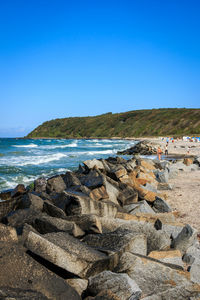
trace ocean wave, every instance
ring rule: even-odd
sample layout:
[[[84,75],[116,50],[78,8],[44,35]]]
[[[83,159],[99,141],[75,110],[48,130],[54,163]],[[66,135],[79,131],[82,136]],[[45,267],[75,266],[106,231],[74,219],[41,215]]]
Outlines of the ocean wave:
[[[39,146],[35,144],[30,144],[28,145],[12,145],[12,147],[23,148],[34,148]]]
[[[95,155],[114,154],[118,151],[116,150],[103,150],[101,151],[84,151],[80,152],[80,151],[75,152],[71,152],[70,154],[72,157],[72,155],[76,156],[85,155]]]
[[[63,145],[44,145],[39,148],[44,149],[57,149],[62,148],[60,149],[68,148],[72,148],[77,147],[77,142],[74,142],[74,143]]]
[[[0,164],[3,165],[21,166],[34,165],[38,165],[48,163],[52,161],[56,161],[61,159],[62,158],[68,156],[65,154],[61,153],[58,153],[49,155],[41,156],[23,156],[15,157],[7,159],[0,159]]]

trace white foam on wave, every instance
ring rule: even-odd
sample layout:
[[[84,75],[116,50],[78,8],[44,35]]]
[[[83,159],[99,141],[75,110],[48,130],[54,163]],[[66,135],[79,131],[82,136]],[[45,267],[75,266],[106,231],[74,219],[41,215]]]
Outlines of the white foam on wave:
[[[55,149],[62,148],[60,149],[65,148],[73,147],[71,148],[77,147],[77,142],[74,142],[74,143],[63,145],[44,145],[39,148],[44,149]]]
[[[38,165],[48,163],[52,161],[56,161],[61,159],[62,158],[67,156],[66,154],[60,153],[56,153],[54,154],[42,156],[41,155],[35,156],[22,156],[14,157],[7,159],[0,159],[0,164],[3,165],[21,166],[34,165]]]
[[[71,152],[70,155],[78,156],[83,155],[95,155],[110,154],[114,154],[118,151],[114,150],[105,150],[101,151],[86,151],[78,152],[80,151],[75,152]]]
[[[23,148],[34,148],[39,146],[35,144],[29,144],[27,145],[12,145],[12,147]]]

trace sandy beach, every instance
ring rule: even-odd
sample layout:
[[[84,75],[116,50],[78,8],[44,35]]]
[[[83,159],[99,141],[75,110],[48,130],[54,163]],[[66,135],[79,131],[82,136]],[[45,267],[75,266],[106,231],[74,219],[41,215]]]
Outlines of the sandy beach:
[[[188,223],[190,224],[200,232],[200,173],[200,169],[195,171],[179,171],[178,177],[169,181],[169,183],[173,186],[172,190],[167,192],[168,196],[167,202],[171,205],[173,210],[178,211],[178,216],[177,220],[183,223]],[[183,141],[180,140],[178,141],[175,140],[173,144],[170,140],[168,148],[169,154],[186,155],[189,148],[189,155],[200,156],[200,143],[195,142]],[[166,144],[166,138],[164,141],[155,138],[150,141],[160,145],[163,151]]]

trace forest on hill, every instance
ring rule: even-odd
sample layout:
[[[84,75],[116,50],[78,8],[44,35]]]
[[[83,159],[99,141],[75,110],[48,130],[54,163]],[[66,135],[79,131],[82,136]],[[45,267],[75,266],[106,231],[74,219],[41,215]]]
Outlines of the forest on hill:
[[[44,137],[57,138],[110,138],[115,137],[124,138],[129,137],[162,136],[171,135],[175,136],[192,135],[200,136],[200,109],[172,108],[167,108],[165,109],[156,109],[138,110],[112,114],[113,113],[108,113],[96,116],[62,118],[44,122],[44,123],[39,126],[27,135],[27,138],[40,138]]]

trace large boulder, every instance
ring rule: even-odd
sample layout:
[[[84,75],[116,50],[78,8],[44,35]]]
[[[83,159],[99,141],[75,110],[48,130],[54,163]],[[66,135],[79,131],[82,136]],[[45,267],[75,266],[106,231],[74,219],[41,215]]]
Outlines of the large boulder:
[[[162,230],[156,230],[154,226],[154,224],[148,222],[142,221],[137,221],[136,217],[135,220],[131,221],[122,220],[117,218],[116,219],[101,217],[103,218],[99,218],[101,222],[103,232],[107,232],[116,230],[118,228],[131,230],[135,235],[138,234],[142,234],[146,235],[147,239],[147,253],[150,253],[151,251],[158,250],[167,250],[169,249],[171,244],[171,240],[168,234],[167,234]],[[131,216],[134,217],[136,216]]]
[[[125,176],[127,173],[127,171],[123,165],[114,165],[114,166],[110,168],[109,172],[107,174],[108,176],[117,181],[118,180],[123,176]]]
[[[17,242],[18,240],[16,229],[12,227],[8,226],[5,225],[0,223],[0,242]]]
[[[82,215],[78,215],[68,216],[67,215],[65,219],[71,222],[75,222],[81,229],[87,233],[102,233],[102,226],[98,216],[91,214],[84,214]]]
[[[29,250],[38,255],[42,257],[46,260],[57,266],[82,278],[86,278],[102,271],[109,268],[110,260],[107,255],[95,250],[92,248],[82,243],[77,239],[64,232],[50,233],[46,234],[42,236],[33,232],[29,232],[25,245]]]
[[[189,272],[180,271],[179,269],[173,269],[158,261],[153,260],[147,257],[140,257],[136,255],[127,252],[122,255],[119,264],[116,269],[117,272],[125,272],[134,280],[135,280],[138,285],[142,290],[143,293],[148,295],[155,291],[157,293],[164,291],[168,288],[186,284],[189,282]]]
[[[178,250],[172,250],[168,251],[153,251],[147,256],[149,257],[160,261],[165,263],[179,266],[183,268],[184,266],[183,260],[182,259],[182,255],[180,251]]]
[[[88,280],[84,279],[76,278],[71,278],[66,280],[68,284],[74,288],[80,296],[82,295],[84,291],[86,291],[88,284]]]
[[[169,177],[169,173],[167,169],[166,169],[162,171],[157,171],[156,173],[156,177],[158,181],[158,182],[163,183],[168,183]]]
[[[104,181],[104,176],[101,174],[96,170],[91,170],[88,174],[79,177],[81,184],[82,184],[91,189],[98,188],[96,187],[101,187],[103,185]]]
[[[119,299],[124,300],[130,300],[128,299],[136,300],[140,299],[141,294],[142,292],[140,288],[138,287],[137,283],[126,274],[124,273],[119,274],[111,272],[112,271],[105,271],[101,273],[89,278],[88,288],[89,292],[93,295],[96,295],[101,292],[105,290],[109,290],[119,298]]]
[[[195,259],[192,265],[191,264],[190,273],[191,277],[191,281],[195,283],[200,284],[200,261],[199,259]]]
[[[112,181],[110,179],[106,178],[104,178],[104,185],[109,198],[109,201],[113,202],[114,204],[119,205],[118,198],[118,197],[120,193],[119,189],[116,187],[116,183],[115,186]]]
[[[171,208],[167,202],[161,198],[156,196],[156,198],[154,202],[153,203],[153,209],[157,212],[161,213],[170,212],[172,211]]]
[[[72,195],[73,196],[69,196],[69,204],[66,208],[65,210],[67,215],[76,215],[91,214],[95,214],[99,216],[115,217],[116,214],[118,209],[116,205],[114,203],[106,201],[97,201],[93,200],[88,197],[84,196]]]
[[[73,172],[66,172],[66,173],[63,178],[63,179],[65,183],[67,188],[74,186],[78,186],[81,185],[80,181],[77,177]]]
[[[46,213],[50,216],[60,218],[65,218],[66,214],[65,214],[64,210],[56,206],[52,203],[50,201],[46,200],[47,201],[44,201],[43,207],[43,211]]]
[[[25,290],[29,290],[30,293],[29,296],[31,296],[31,291],[35,291],[35,295],[40,296],[40,292],[44,297],[40,300],[47,299],[56,299],[61,300],[65,299],[76,300],[80,300],[80,297],[76,291],[72,287],[67,284],[64,279],[59,276],[48,270],[47,265],[45,266],[38,262],[29,255],[22,246],[18,244],[1,243],[0,244],[0,253],[1,251],[0,260],[0,287],[6,287],[14,289]],[[11,290],[7,290],[7,296],[15,297]],[[23,295],[19,290],[19,296]],[[28,297],[28,294],[26,299],[32,299]],[[33,299],[41,299],[37,297]]]
[[[120,192],[118,196],[118,199],[123,206],[126,205],[132,204],[133,203],[137,203],[138,201],[138,194],[136,190],[134,188],[123,183],[121,183],[119,184]]]
[[[24,195],[19,203],[18,207],[19,209],[30,208],[41,211],[43,210],[43,206],[44,202],[38,195],[28,192],[30,193],[28,193]]]
[[[63,219],[47,216],[42,216],[40,217],[35,219],[33,226],[39,233],[44,234],[54,232],[58,232],[63,231],[68,233],[74,236],[75,237],[80,237],[84,235],[85,234],[84,232],[76,223],[68,221]]]
[[[148,296],[142,299],[145,300],[184,300],[188,299],[193,300],[198,300],[200,296],[200,286],[196,284],[190,283],[186,283],[188,284],[181,285],[167,289],[165,291],[158,293],[155,290],[155,294],[152,295],[152,293]]]
[[[47,180],[43,177],[41,177],[37,179],[34,181],[34,189],[36,193],[39,193],[46,192]]]
[[[92,247],[96,249],[110,253],[117,252],[121,253],[127,251],[134,253],[138,253],[144,255],[146,255],[147,251],[147,240],[145,235],[143,234],[136,234],[131,231],[132,230],[118,228],[115,231],[107,233],[101,234],[90,234],[83,238],[83,242]]]
[[[28,290],[23,289],[8,287],[0,287],[0,299],[11,300],[21,300],[19,299],[26,300],[47,300],[50,298],[48,298],[41,293],[33,290],[27,289]]]
[[[46,188],[48,193],[50,193],[54,192],[59,193],[63,192],[66,188],[66,185],[62,177],[60,176],[55,176],[47,180],[47,184]]]
[[[143,201],[140,201],[136,203],[131,204],[123,206],[124,209],[130,214],[134,215],[138,213],[138,212],[141,213],[148,213],[155,214],[154,210],[151,207],[145,200],[141,200]]]
[[[23,184],[19,184],[15,187],[16,188],[12,190],[11,195],[12,198],[17,197],[23,195],[26,191],[26,189],[24,185]]]
[[[5,223],[15,228],[16,228],[18,234],[21,234],[23,226],[25,223],[32,224],[34,221],[41,213],[31,208],[26,208],[28,209],[19,209],[9,214],[5,219]]]
[[[188,223],[187,225],[185,225],[181,231],[177,236],[177,237],[173,239],[172,244],[172,248],[180,250],[183,253],[185,253],[189,247],[193,245],[196,242],[197,238],[197,230],[193,229]]]
[[[87,160],[83,162],[83,163],[88,170],[95,168],[95,167],[101,170],[104,170],[104,166],[102,162],[102,161],[95,159],[91,160]]]
[[[109,196],[106,190],[105,186],[100,186],[102,187],[96,188],[90,191],[89,196],[92,200],[96,200],[96,201],[104,199],[105,199],[109,200],[108,199],[112,201],[112,197],[109,197]],[[117,204],[119,203],[115,200],[114,202]],[[113,196],[112,194],[111,196]],[[107,189],[108,191],[108,188]]]

